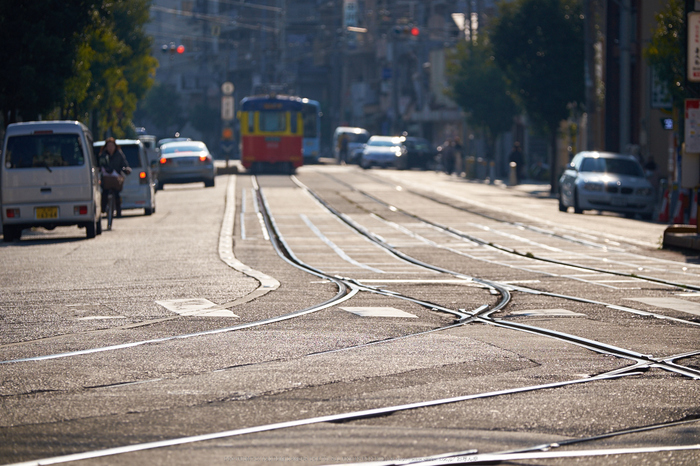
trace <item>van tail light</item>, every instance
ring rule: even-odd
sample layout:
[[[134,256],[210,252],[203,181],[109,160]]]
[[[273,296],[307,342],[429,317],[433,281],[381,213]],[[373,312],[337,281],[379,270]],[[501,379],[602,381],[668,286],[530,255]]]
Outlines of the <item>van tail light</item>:
[[[86,205],[80,205],[78,206],[74,206],[74,215],[87,215],[88,213],[88,206]]]
[[[161,165],[164,165],[170,163],[171,161],[165,157],[161,157],[159,161]]]
[[[149,181],[148,178],[147,172],[143,171],[142,170],[139,174],[139,184],[148,184]]]
[[[6,217],[9,218],[20,218],[20,210],[17,208],[8,208],[6,211]]]

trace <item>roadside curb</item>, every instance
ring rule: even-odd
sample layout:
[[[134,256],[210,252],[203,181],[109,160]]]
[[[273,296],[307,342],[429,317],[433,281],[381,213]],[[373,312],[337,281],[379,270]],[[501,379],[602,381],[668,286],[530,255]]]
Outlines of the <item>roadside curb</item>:
[[[691,225],[671,225],[664,231],[663,240],[663,248],[672,247],[694,250],[700,251],[700,236],[698,233],[698,227]]]

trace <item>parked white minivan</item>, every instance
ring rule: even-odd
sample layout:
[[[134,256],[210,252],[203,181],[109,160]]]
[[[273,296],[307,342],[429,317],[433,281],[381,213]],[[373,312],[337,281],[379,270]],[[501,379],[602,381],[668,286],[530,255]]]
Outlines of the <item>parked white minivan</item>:
[[[87,238],[92,238],[101,233],[101,195],[99,170],[92,148],[92,135],[85,125],[76,121],[41,121],[10,124],[7,128],[1,157],[0,176],[0,203],[2,211],[3,235],[5,241],[19,240],[23,229],[41,227],[51,230],[58,226],[76,225],[85,228]]]

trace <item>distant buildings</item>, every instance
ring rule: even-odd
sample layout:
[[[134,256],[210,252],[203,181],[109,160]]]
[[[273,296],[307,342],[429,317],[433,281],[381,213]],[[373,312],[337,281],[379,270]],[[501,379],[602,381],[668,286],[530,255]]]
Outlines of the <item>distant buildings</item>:
[[[481,0],[154,0],[147,32],[154,37],[154,54],[160,59],[157,80],[173,85],[182,99],[185,111],[203,105],[219,113],[222,83],[233,82],[235,102],[248,95],[271,91],[294,94],[320,101],[324,113],[322,133],[328,152],[333,128],[342,125],[362,126],[375,134],[411,133],[440,144],[446,137],[459,136],[467,143],[469,153],[478,156],[483,153],[478,138],[466,128],[461,110],[446,97],[445,52],[496,15],[495,1]],[[588,113],[577,115],[562,130],[559,158],[566,163],[573,152],[587,148],[637,152],[643,160],[653,156],[662,171],[668,170],[670,132],[661,127],[661,119],[670,116],[652,83],[652,74],[641,55],[655,25],[654,15],[665,3],[661,0],[582,0],[587,13],[589,89]],[[524,142],[526,155],[533,160],[548,160],[549,145],[528,134],[526,117],[515,120],[513,132],[501,140],[495,157],[500,176],[507,168],[507,152],[515,138]],[[221,128],[213,128],[209,135],[200,135],[216,151]],[[170,53],[170,44],[184,46],[183,54]],[[179,129],[183,134],[196,133],[191,124]]]

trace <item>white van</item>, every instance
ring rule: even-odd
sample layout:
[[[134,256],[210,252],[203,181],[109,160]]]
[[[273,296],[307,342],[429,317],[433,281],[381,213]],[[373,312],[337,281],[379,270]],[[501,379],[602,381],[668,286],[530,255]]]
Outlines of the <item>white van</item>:
[[[122,191],[120,192],[121,204],[121,210],[136,209],[143,209],[146,216],[150,215],[154,213],[156,209],[155,192],[155,182],[147,155],[146,148],[141,140],[116,139],[116,143],[125,155],[128,165],[132,170],[131,174],[124,177],[124,183]],[[94,151],[97,158],[105,143],[105,141],[94,142]]]
[[[76,225],[85,228],[87,238],[92,238],[101,233],[101,196],[99,172],[92,148],[92,135],[85,125],[76,121],[42,121],[10,124],[7,128],[2,153],[0,171],[0,203],[2,211],[3,235],[5,242],[20,239],[23,228],[42,227],[51,230],[58,226]]]
[[[332,142],[334,157],[338,163],[342,162],[341,157],[341,138],[347,138],[347,146],[346,163],[354,163],[359,164],[362,150],[364,146],[369,139],[370,135],[366,129],[357,127],[344,127],[342,126],[335,129]]]

